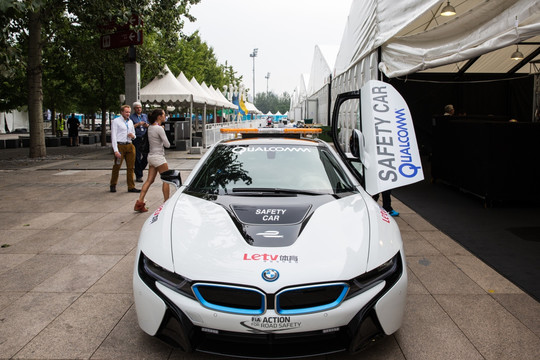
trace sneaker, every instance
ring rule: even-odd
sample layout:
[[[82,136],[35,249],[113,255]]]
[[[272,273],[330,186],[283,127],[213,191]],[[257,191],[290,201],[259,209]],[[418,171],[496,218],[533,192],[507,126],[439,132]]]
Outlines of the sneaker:
[[[143,183],[144,182],[142,178],[143,177],[139,178],[135,178],[137,179],[135,181],[139,183]]]
[[[114,185],[110,185],[110,192],[115,193],[116,191],[116,186]]]
[[[395,217],[399,216],[399,212],[395,211],[396,210],[391,210],[389,213],[388,211],[389,215],[390,215],[394,217]]]
[[[132,188],[133,189],[128,189],[128,192],[135,193],[140,193],[141,191],[140,189]]]
[[[145,202],[140,202],[142,201],[137,200],[134,207],[134,211],[137,211],[143,213],[148,211],[148,209],[145,205]]]

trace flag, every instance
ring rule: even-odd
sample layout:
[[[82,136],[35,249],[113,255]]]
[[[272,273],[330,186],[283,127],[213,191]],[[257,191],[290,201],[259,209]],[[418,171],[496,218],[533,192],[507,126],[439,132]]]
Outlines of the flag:
[[[248,110],[246,106],[244,101],[244,97],[243,94],[242,94],[239,101],[239,106],[241,111],[243,115],[247,115],[248,114]]]

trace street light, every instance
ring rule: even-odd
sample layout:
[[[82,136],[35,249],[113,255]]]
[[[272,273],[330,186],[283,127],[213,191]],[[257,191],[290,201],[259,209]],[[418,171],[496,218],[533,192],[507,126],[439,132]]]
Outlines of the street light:
[[[270,75],[269,71],[265,77],[267,80],[267,98],[268,96],[268,84],[270,76]]]
[[[250,53],[250,57],[254,58],[253,59],[253,104],[255,101],[255,57],[256,57],[258,52],[258,48],[255,48],[251,54]]]

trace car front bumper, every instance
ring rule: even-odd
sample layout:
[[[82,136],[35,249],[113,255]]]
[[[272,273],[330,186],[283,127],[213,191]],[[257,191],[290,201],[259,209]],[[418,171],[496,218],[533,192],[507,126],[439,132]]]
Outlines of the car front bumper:
[[[383,281],[359,294],[342,302],[338,307],[317,313],[289,316],[278,315],[273,309],[267,309],[263,315],[246,315],[221,312],[203,307],[199,301],[183,295],[157,282],[144,281],[140,275],[140,271],[136,266],[133,280],[136,309],[140,327],[149,334],[181,348],[185,351],[198,351],[233,356],[257,358],[286,358],[327,354],[347,350],[354,353],[361,350],[383,336],[393,333],[400,327],[406,300],[407,277],[402,254],[399,273],[390,280]]]

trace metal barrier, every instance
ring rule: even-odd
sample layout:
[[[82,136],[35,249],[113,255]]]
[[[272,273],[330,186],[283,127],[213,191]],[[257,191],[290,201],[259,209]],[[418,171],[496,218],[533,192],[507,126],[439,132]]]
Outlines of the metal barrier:
[[[206,147],[208,148],[220,141],[224,139],[230,139],[234,138],[234,134],[225,134],[221,133],[220,128],[255,128],[264,127],[266,124],[266,120],[262,119],[257,119],[253,120],[239,121],[217,123],[205,124],[205,139]]]

